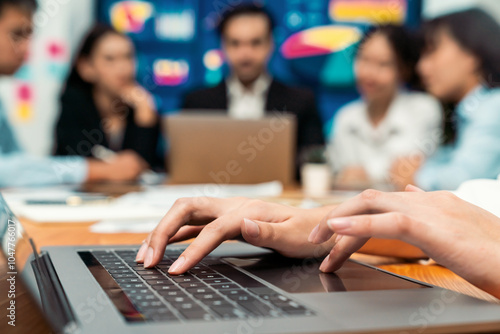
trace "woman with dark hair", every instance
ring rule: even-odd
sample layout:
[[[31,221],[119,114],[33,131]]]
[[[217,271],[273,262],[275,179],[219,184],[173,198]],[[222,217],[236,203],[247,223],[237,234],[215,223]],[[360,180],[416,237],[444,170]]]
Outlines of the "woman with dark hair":
[[[452,113],[447,115],[448,123],[444,145],[420,167],[420,162],[409,159],[394,166],[393,172],[394,178],[402,187],[410,183],[415,183],[425,190],[454,190],[464,181],[481,178],[496,178],[500,173],[500,90],[496,87],[500,86],[500,44],[494,40],[500,36],[500,25],[490,16],[480,9],[470,9],[439,17],[426,23],[423,28],[425,44],[423,55],[418,65],[418,69],[427,90],[445,104],[455,106],[450,109]]]
[[[92,156],[92,148],[97,145],[103,146],[117,152],[131,150],[138,154],[153,167],[162,167],[161,159],[157,155],[157,147],[159,140],[159,123],[153,97],[135,81],[136,70],[134,46],[128,38],[108,26],[98,24],[88,33],[77,56],[61,97],[61,112],[56,129],[56,155],[67,155]]]
[[[440,137],[441,108],[438,102],[427,94],[414,90],[420,88],[420,81],[415,69],[420,55],[419,39],[403,27],[392,25],[372,27],[361,42],[355,63],[355,70],[358,89],[361,95],[361,99],[353,102],[342,108],[336,116],[332,140],[329,151],[336,178],[337,184],[350,187],[355,186],[364,187],[370,184],[379,183],[389,183],[389,172],[392,165],[396,160],[418,151],[419,143],[432,136]],[[432,154],[436,144],[425,155]]]

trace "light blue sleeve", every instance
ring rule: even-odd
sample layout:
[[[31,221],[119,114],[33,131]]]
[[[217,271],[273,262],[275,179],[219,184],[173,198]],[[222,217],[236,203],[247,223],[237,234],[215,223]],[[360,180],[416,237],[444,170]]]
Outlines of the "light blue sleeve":
[[[62,184],[78,184],[83,183],[86,179],[88,171],[88,166],[86,160],[80,157],[63,157],[45,158],[32,156],[24,153],[16,153],[4,155],[0,155],[0,187],[44,186]]]
[[[483,103],[479,109],[474,111],[476,113],[461,135],[453,154],[446,154],[439,152],[426,163],[416,175],[416,184],[426,190],[454,190],[458,188],[460,184],[468,180],[482,178],[496,178],[500,173],[500,95],[496,94]],[[450,157],[446,160],[444,157]]]
[[[65,183],[78,184],[83,183],[86,179],[88,171],[88,166],[86,160],[80,157],[66,157],[44,158],[32,156],[21,151],[19,146],[6,117],[6,115],[0,102],[0,188],[7,187],[32,186],[38,186],[53,185]]]

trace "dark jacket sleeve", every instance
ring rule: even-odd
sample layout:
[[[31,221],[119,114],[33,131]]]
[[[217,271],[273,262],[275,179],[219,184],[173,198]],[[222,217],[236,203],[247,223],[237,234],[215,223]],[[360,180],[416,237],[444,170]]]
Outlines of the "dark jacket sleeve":
[[[227,95],[225,81],[214,87],[198,90],[190,93],[185,97],[182,106],[183,111],[195,110],[223,110],[227,109]]]
[[[136,125],[133,116],[133,111],[131,111],[130,115],[127,119],[127,127],[122,149],[127,149],[135,151],[138,154],[151,166],[156,169],[163,169],[164,167],[163,159],[161,157],[161,153],[158,148],[160,140],[160,127],[159,120],[153,127],[140,127]]]
[[[299,111],[298,120],[299,122],[298,141],[299,147],[304,148],[314,146],[320,146],[325,144],[322,121],[317,106],[314,94],[309,91],[304,91],[303,96],[304,102],[303,109]]]
[[[63,156],[72,155],[87,157],[91,157],[91,149],[95,144],[103,145],[105,141],[104,136],[100,127],[100,120],[93,115],[96,111],[92,103],[85,96],[85,94],[74,89],[67,89],[63,94],[61,98],[61,111],[56,126],[55,155]]]

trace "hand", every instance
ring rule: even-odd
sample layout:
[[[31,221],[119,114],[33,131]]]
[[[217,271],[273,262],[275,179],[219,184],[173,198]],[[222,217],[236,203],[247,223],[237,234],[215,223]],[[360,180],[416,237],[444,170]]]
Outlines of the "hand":
[[[126,104],[133,108],[135,113],[134,116],[136,124],[141,127],[152,127],[157,123],[158,119],[154,99],[150,93],[136,82],[122,90],[122,94],[121,98]]]
[[[369,177],[367,173],[363,167],[348,167],[341,171],[336,178],[335,182],[339,186],[343,186],[348,187],[365,185],[369,183]]]
[[[167,244],[197,237],[170,268],[169,273],[174,274],[182,274],[194,266],[224,241],[242,236],[247,242],[256,246],[272,248],[285,256],[294,257],[319,257],[328,253],[332,246],[331,241],[327,240],[320,245],[313,245],[306,240],[312,229],[331,208],[302,209],[255,200],[251,200],[243,198],[221,199],[205,198],[187,198],[178,200],[145,241],[138,253],[136,261],[148,267],[154,266],[162,259]]]
[[[126,181],[131,181],[136,180],[141,173],[148,168],[148,165],[139,155],[132,151],[124,151],[120,153],[109,162],[95,161],[89,161],[89,170],[88,181],[113,181],[117,182]]]
[[[447,267],[473,284],[499,298],[500,295],[500,219],[492,214],[458,198],[449,192],[440,192],[426,193],[415,187],[409,186],[404,193],[385,193],[369,190],[335,208],[321,222],[316,233],[311,234],[309,240],[315,244],[330,239],[334,232],[338,233],[337,243],[319,268],[325,272],[332,272],[340,268],[345,261],[371,237],[402,240],[422,249],[428,256]]]

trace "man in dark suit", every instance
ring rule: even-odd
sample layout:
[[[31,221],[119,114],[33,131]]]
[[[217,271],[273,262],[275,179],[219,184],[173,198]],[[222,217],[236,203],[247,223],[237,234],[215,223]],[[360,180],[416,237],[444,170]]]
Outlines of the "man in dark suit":
[[[227,110],[231,117],[242,119],[257,119],[263,117],[266,113],[281,112],[291,113],[296,116],[298,126],[297,137],[297,154],[298,162],[310,148],[324,145],[324,138],[322,130],[322,123],[316,105],[314,94],[307,90],[289,87],[272,78],[267,71],[267,66],[274,49],[272,33],[274,26],[273,20],[269,13],[262,8],[252,5],[242,5],[227,11],[219,25],[219,30],[226,59],[231,69],[231,75],[215,87],[193,92],[184,99],[183,110],[206,110]]]

